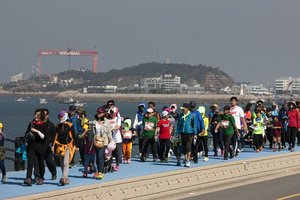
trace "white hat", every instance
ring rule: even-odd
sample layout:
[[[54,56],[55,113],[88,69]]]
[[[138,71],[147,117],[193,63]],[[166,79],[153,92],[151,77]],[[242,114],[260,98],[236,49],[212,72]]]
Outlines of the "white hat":
[[[162,117],[164,117],[168,115],[169,114],[168,111],[167,112],[166,110],[162,112]]]
[[[147,112],[152,113],[153,113],[153,109],[152,108],[148,108],[147,111]]]

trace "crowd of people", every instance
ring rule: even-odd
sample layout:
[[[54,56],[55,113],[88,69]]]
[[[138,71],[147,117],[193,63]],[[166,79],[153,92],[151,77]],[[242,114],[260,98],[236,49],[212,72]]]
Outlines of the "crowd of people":
[[[178,166],[190,167],[192,163],[196,163],[200,160],[209,161],[209,150],[208,137],[212,135],[214,156],[221,156],[226,160],[239,156],[247,142],[257,152],[262,151],[265,147],[280,151],[285,148],[293,152],[296,144],[300,146],[300,102],[291,102],[281,105],[273,103],[271,107],[265,108],[263,101],[257,101],[254,105],[250,103],[243,108],[239,107],[237,97],[230,97],[230,104],[226,105],[222,109],[216,104],[211,105],[207,116],[205,107],[197,104],[193,101],[180,106],[180,113],[177,105],[164,106],[160,114],[155,108],[155,102],[142,103],[138,105],[138,110],[133,120],[127,117],[122,117],[118,108],[113,100],[109,100],[106,104],[97,108],[93,120],[88,119],[85,109],[70,105],[68,112],[61,110],[58,114],[58,124],[54,125],[49,119],[49,110],[44,108],[35,110],[33,119],[29,124],[24,137],[26,138],[27,166],[26,178],[23,183],[30,187],[34,182],[38,185],[44,184],[45,162],[52,176],[52,181],[57,178],[57,164],[61,165],[62,175],[58,183],[63,186],[70,183],[69,176],[69,168],[75,164],[74,154],[79,153],[79,163],[83,165],[82,177],[85,178],[92,173],[95,179],[103,179],[107,172],[118,171],[121,163],[126,164],[131,164],[132,145],[134,140],[138,140],[140,161],[144,162],[150,159],[154,162],[168,163],[171,150],[175,155]],[[6,181],[6,172],[4,162],[5,154],[3,146],[5,136],[3,132],[3,126],[0,122],[0,166],[2,173],[2,181]],[[147,152],[150,146],[151,152]]]

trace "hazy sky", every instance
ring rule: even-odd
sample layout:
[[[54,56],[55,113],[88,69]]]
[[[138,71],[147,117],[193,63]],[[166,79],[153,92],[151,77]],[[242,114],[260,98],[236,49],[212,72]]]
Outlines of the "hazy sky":
[[[28,78],[32,70],[32,65],[36,65],[38,59],[37,55],[38,49],[53,49],[64,50],[69,47],[75,50],[93,50],[95,46],[99,52],[99,59],[98,71],[107,71],[114,68],[118,69],[147,62],[156,61],[162,62],[165,58],[169,58],[173,63],[202,64],[213,66],[218,66],[237,81],[246,80],[252,80],[256,82],[271,83],[277,78],[283,76],[299,76],[300,54],[300,0],[117,0],[84,0],[0,0],[0,82],[8,81],[10,76],[23,71]],[[59,72],[68,69],[68,57],[43,57],[43,73],[50,73]],[[71,64],[73,69],[79,66],[88,66],[91,70],[91,57],[71,57]]]

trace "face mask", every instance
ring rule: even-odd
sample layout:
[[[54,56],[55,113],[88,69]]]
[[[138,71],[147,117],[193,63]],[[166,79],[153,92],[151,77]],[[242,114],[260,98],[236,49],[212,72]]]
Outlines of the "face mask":
[[[60,120],[60,123],[65,123],[63,122],[67,121],[68,117],[69,116],[65,114]]]
[[[104,121],[105,117],[103,116],[102,115],[99,119],[100,121]]]

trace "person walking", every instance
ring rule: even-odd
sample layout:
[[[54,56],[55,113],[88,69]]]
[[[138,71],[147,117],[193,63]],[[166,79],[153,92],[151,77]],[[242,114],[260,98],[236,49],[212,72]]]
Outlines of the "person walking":
[[[73,124],[67,121],[68,117],[68,114],[64,111],[60,111],[58,115],[58,118],[59,122],[56,127],[57,127],[56,132],[53,143],[52,150],[55,154],[55,155],[59,156],[61,169],[63,174],[62,173],[62,177],[59,181],[59,184],[62,186],[66,185],[70,183],[69,176],[69,163],[71,162],[72,158],[74,155],[75,150],[79,150],[75,147],[77,147],[75,136],[75,130]]]
[[[230,114],[230,107],[231,106],[228,105],[224,106],[224,114],[221,115],[220,120],[216,126],[214,130],[216,134],[219,130],[218,130],[220,126],[223,133],[225,149],[224,156],[224,160],[228,160],[228,153],[230,153],[230,158],[233,158],[233,148],[230,148],[230,144],[231,146],[233,141],[233,136],[235,132],[235,130],[237,130],[235,121],[234,117]]]
[[[288,109],[287,115],[289,119],[289,121],[286,135],[288,143],[289,143],[289,148],[288,148],[292,153],[294,150],[294,149],[296,141],[296,136],[298,132],[299,130],[300,132],[300,119],[299,112],[296,106],[296,103],[292,101],[293,102],[289,102],[288,105],[289,111]]]
[[[184,103],[180,108],[182,111],[182,113],[180,114],[177,126],[177,133],[180,134],[181,141],[182,145],[183,153],[185,156],[185,167],[190,167],[191,163],[190,161],[191,159],[191,155],[192,149],[191,147],[194,136],[197,134],[197,127],[195,124],[195,120],[196,116],[189,110],[189,105],[188,103]]]
[[[25,136],[27,139],[27,153],[28,163],[27,168],[26,179],[24,180],[24,184],[28,186],[32,186],[32,174],[34,163],[37,159],[38,163],[37,173],[40,177],[36,177],[36,184],[41,186],[44,182],[45,166],[44,167],[45,156],[48,146],[49,148],[50,140],[50,132],[48,128],[48,126],[45,121],[45,114],[44,110],[40,109],[36,109],[34,113],[34,119],[29,123]]]
[[[169,115],[168,111],[164,110],[162,113],[162,119],[158,121],[157,126],[155,132],[155,140],[159,140],[159,145],[160,149],[159,154],[160,162],[168,162],[168,155],[170,150],[171,144],[170,140],[171,136],[172,128],[170,120],[168,120],[169,116]]]
[[[103,145],[96,147],[96,159],[97,171],[94,176],[95,178],[100,180],[104,178],[104,173],[105,155],[105,151],[110,141],[112,141],[112,133],[111,128],[109,122],[105,119],[106,113],[104,108],[102,107],[98,107],[98,108],[95,115],[95,120],[93,121],[94,127],[93,131],[94,131],[95,138],[99,138],[99,141],[103,141]]]

